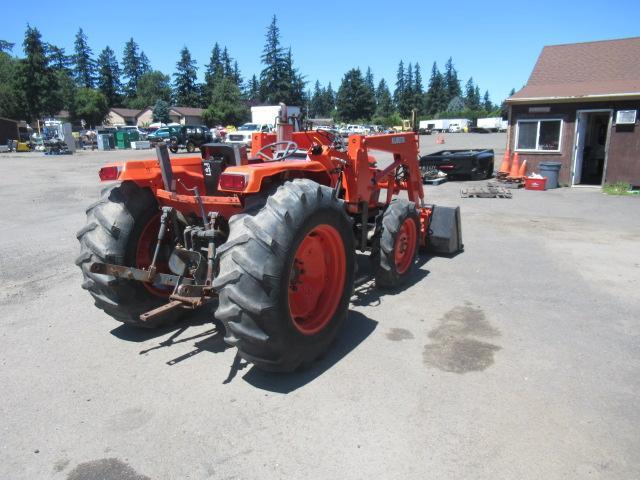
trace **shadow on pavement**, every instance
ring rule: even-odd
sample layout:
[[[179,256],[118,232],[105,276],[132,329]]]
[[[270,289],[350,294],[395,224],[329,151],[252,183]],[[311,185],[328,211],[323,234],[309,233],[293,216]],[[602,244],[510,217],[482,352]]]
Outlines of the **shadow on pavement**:
[[[230,348],[224,341],[224,327],[220,324],[216,322],[216,327],[201,334],[180,340],[181,342],[191,340],[197,338],[206,337],[194,343],[194,349],[167,362],[167,365],[171,366],[188,359],[202,352],[221,353]]]
[[[344,358],[369,336],[375,329],[378,323],[359,312],[350,311],[347,319],[335,342],[326,354],[305,371],[285,374],[266,372],[253,367],[242,377],[244,381],[257,388],[276,393],[289,393],[311,382]],[[246,367],[246,363],[238,358],[233,362],[237,369],[234,373],[233,366],[228,378],[224,383],[228,383],[235,375],[237,371]]]
[[[183,319],[170,324],[151,329],[137,327],[126,324],[122,324],[110,331],[110,333],[119,339],[131,342],[139,343],[163,336],[171,332],[175,332],[173,338],[177,337],[190,327],[203,325],[212,322],[215,304],[212,306],[204,307],[193,312],[187,311],[185,313]]]
[[[179,344],[196,340],[193,344],[193,350],[168,361],[167,365],[172,366],[205,351],[213,353],[220,353],[229,348],[224,341],[224,328],[221,323],[214,319],[211,306],[195,311],[184,319],[173,324],[153,329],[144,329],[124,324],[112,330],[111,334],[120,339],[131,342],[140,343],[172,333],[168,337],[151,347],[141,350],[139,354],[144,355],[153,351]],[[191,336],[181,337],[191,327],[200,326],[210,324],[211,328]]]
[[[381,298],[385,296],[396,295],[411,287],[425,278],[431,272],[420,268],[433,256],[425,254],[420,254],[417,258],[417,262],[412,274],[402,286],[390,289],[381,289],[376,287],[374,278],[369,259],[369,256],[360,254],[357,257],[358,267],[358,277],[355,282],[354,292],[351,298],[351,304],[357,306],[378,306],[381,302]]]
[[[247,363],[236,354],[224,384],[231,383],[241,370],[249,368],[248,372],[242,377],[244,381],[257,388],[278,393],[289,393],[314,380],[341,360],[353,350],[375,330],[377,323],[360,312],[351,310],[341,332],[328,352],[307,370],[288,374],[264,372]],[[174,365],[205,351],[216,353],[224,352],[229,346],[224,343],[224,327],[214,319],[213,313],[216,303],[195,312],[179,322],[152,330],[138,328],[123,324],[112,330],[111,334],[122,340],[139,343],[170,334],[166,339],[149,348],[139,351],[141,355],[163,348],[195,340],[192,350],[168,361],[167,365]],[[377,306],[385,295],[396,295],[419,282],[428,275],[429,271],[420,268],[432,257],[425,254],[418,255],[416,267],[410,278],[400,287],[393,289],[376,289],[368,254],[357,254],[358,271],[351,303],[356,306]],[[210,329],[191,336],[181,337],[190,327],[211,324]]]

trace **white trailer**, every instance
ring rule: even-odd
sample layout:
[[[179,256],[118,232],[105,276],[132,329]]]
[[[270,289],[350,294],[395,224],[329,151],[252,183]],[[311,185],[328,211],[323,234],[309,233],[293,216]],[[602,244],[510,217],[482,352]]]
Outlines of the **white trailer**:
[[[502,130],[503,121],[501,117],[488,117],[484,118],[477,118],[477,128],[486,130],[494,132],[497,132]]]
[[[274,126],[276,122],[276,118],[280,115],[280,108],[279,104],[274,106],[257,106],[251,107],[251,111],[252,123],[257,124]],[[287,106],[287,115],[300,117],[300,107],[292,106]]]
[[[444,132],[449,130],[449,120],[443,119],[433,119],[429,120],[421,120],[419,123],[419,130],[422,130],[436,132]]]

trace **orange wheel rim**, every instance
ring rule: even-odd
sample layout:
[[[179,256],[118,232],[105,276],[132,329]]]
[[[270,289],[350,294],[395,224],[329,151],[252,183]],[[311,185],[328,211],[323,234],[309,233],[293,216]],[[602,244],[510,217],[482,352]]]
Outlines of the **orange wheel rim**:
[[[416,222],[411,218],[407,218],[402,224],[396,238],[394,249],[394,255],[396,270],[399,274],[405,273],[409,268],[414,260],[416,248],[417,232]]]
[[[346,256],[342,239],[337,229],[329,225],[321,225],[312,229],[305,237],[297,248],[289,277],[288,299],[290,312],[293,324],[298,331],[306,335],[312,335],[320,331],[329,324],[337,309],[342,297],[345,283],[346,261]]]
[[[160,227],[160,212],[150,219],[141,232],[136,249],[135,266],[139,269],[147,269],[151,264],[157,241],[158,232]],[[146,282],[141,282],[147,290],[155,295],[162,297],[167,297],[172,293],[172,288],[167,286],[154,285]],[[170,273],[168,266],[167,259],[159,258],[156,263],[157,271],[161,273]],[[168,226],[164,242],[173,237]]]

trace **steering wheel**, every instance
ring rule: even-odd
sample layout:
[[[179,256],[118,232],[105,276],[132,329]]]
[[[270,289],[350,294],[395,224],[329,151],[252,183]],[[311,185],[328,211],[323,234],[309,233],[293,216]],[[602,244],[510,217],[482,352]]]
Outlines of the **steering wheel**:
[[[280,161],[292,156],[298,149],[297,143],[290,141],[279,141],[267,145],[259,150],[255,155],[259,157],[268,162],[276,161]],[[284,149],[272,153],[272,149],[280,145],[284,146]]]

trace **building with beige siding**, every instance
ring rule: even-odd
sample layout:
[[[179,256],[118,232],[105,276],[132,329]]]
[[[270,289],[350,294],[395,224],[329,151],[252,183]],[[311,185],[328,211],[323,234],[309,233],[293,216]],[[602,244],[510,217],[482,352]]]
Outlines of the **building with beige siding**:
[[[144,127],[148,126],[153,123],[153,107],[147,107],[139,112],[137,116],[137,126]]]
[[[141,110],[138,109],[120,108],[111,108],[109,111],[105,120],[105,125],[115,126],[116,125],[137,125],[137,117]]]
[[[178,123],[182,125],[202,125],[203,121],[202,116],[204,109],[200,108],[190,107],[184,107],[172,106],[169,113],[172,122]]]

